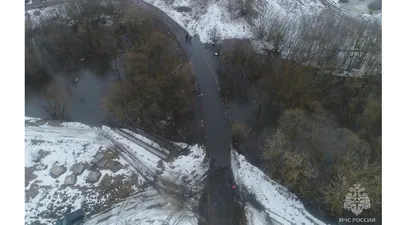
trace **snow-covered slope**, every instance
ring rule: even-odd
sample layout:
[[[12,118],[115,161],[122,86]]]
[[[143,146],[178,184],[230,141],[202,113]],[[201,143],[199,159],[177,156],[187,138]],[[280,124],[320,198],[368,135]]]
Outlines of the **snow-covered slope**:
[[[139,173],[136,165],[132,166],[131,162],[121,154],[113,154],[109,150],[114,148],[109,139],[100,134],[105,133],[125,147],[143,163],[147,171],[152,171],[157,175],[158,179],[193,188],[198,186],[201,176],[205,173],[207,166],[203,149],[196,145],[191,147],[189,155],[176,157],[173,161],[165,161],[150,153],[144,148],[125,138],[107,127],[95,128],[78,123],[60,123],[25,117],[25,125],[25,211],[26,224],[51,224],[67,212],[83,207],[89,213],[95,213],[111,207],[134,193],[141,192],[154,192],[147,183],[148,178]],[[168,218],[171,212],[176,210],[176,205],[166,203],[172,203],[175,198],[162,194],[148,199],[142,199],[147,204],[156,201],[160,202],[160,207],[152,207],[153,211],[161,212],[166,211],[158,219]],[[94,167],[92,160],[100,151],[108,161],[119,162],[123,167],[115,172],[107,164],[103,167]],[[65,178],[73,173],[69,169],[76,163],[80,163],[86,167],[83,173],[76,176],[76,183],[71,186],[64,185]],[[50,177],[50,170],[55,165],[63,166],[67,170],[57,178]],[[93,183],[88,183],[86,179],[92,169],[101,172],[100,181]],[[146,220],[151,219],[151,214],[142,214],[134,218]],[[135,133],[135,136],[151,145],[150,140]],[[139,197],[134,197],[131,205],[138,203]],[[126,219],[132,219],[130,214],[137,215],[131,211]],[[141,205],[137,210],[144,210]],[[152,173],[145,176],[153,177]],[[179,145],[186,146],[185,144],[177,143]],[[130,208],[125,205],[125,209]]]
[[[219,31],[221,39],[239,38],[237,39],[248,38],[252,39],[251,27],[246,19],[240,18],[235,18],[229,10],[230,4],[234,0],[212,0],[208,1],[204,0],[173,0],[169,1],[161,0],[143,0],[157,7],[166,13],[180,25],[186,29],[191,35],[198,34],[202,42],[210,42],[210,32],[215,28]],[[316,14],[322,10],[329,8],[340,13],[345,14],[356,19],[381,20],[381,14],[364,14],[351,11],[344,8],[335,0],[254,0],[254,8],[258,15],[266,17],[277,16],[288,20],[291,19],[295,21],[303,15],[308,14]],[[188,7],[192,10],[189,12],[179,12],[179,7]]]
[[[254,197],[254,202],[248,202],[246,206],[246,216],[248,221],[248,225],[260,225],[271,224],[283,224],[292,225],[290,224],[320,225],[325,224],[308,213],[301,202],[291,193],[284,187],[280,185],[268,177],[259,169],[248,162],[245,157],[232,150],[232,169],[235,179],[241,192]]]

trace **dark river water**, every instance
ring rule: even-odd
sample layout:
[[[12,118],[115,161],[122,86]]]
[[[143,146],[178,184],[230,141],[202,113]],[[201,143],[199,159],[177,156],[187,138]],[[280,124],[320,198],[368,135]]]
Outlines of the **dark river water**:
[[[106,111],[102,103],[113,84],[118,80],[116,73],[112,71],[102,75],[95,74],[89,70],[82,70],[76,73],[65,75],[56,75],[53,77],[67,87],[69,93],[66,108],[68,115],[68,121],[80,122],[91,125],[100,125],[104,124],[107,116]],[[46,103],[46,99],[44,90],[46,90],[46,86],[32,88],[26,87],[25,110],[25,115],[31,117],[36,117],[48,119],[51,119],[50,115],[45,111],[43,107]],[[77,82],[73,81],[78,78]]]

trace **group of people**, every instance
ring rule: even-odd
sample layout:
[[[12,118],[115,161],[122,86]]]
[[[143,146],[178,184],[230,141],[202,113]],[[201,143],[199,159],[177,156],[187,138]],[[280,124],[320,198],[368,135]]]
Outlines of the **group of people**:
[[[189,34],[185,34],[185,41],[187,42],[191,42],[191,36]]]

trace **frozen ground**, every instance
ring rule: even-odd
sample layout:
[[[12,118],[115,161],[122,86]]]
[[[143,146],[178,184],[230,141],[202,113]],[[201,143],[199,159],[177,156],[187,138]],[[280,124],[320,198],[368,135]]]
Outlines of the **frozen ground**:
[[[248,225],[284,224],[303,224],[307,225],[324,224],[324,223],[315,218],[309,213],[305,209],[301,202],[291,193],[284,187],[272,180],[256,167],[250,164],[244,157],[233,150],[232,153],[232,169],[234,176],[239,188],[240,192],[253,197],[252,202],[247,202],[246,211],[246,216],[248,220]]]
[[[92,184],[87,183],[85,178],[89,173],[90,162],[99,151],[108,154],[113,147],[110,140],[99,134],[99,130],[106,133],[123,145],[139,158],[143,164],[151,170],[157,172],[159,178],[176,184],[183,184],[191,188],[196,187],[207,168],[204,159],[205,155],[201,147],[191,146],[188,156],[180,156],[169,162],[162,160],[138,145],[114,132],[109,127],[94,128],[78,123],[67,123],[49,122],[38,119],[25,117],[25,181],[25,214],[26,224],[52,224],[55,219],[60,217],[68,211],[75,210],[83,206],[88,213],[96,213],[112,206],[138,191],[149,190],[146,180],[119,154],[114,155],[114,159],[123,165],[122,169],[114,173],[107,169],[99,169],[102,174],[99,182]],[[83,174],[77,176],[76,185],[67,187],[63,185],[65,177],[71,174],[69,168],[75,163],[81,163],[87,166]],[[61,165],[67,168],[67,172],[55,179],[49,175],[50,168],[55,164]],[[173,198],[164,194],[157,197],[157,202],[162,202],[161,198],[167,203],[172,202]],[[135,134],[138,137],[152,145],[151,141]],[[158,208],[153,206],[153,210],[164,211],[161,206]],[[143,218],[151,217],[151,214],[144,214]],[[172,205],[170,210],[175,210]],[[151,199],[145,201],[151,202]]]

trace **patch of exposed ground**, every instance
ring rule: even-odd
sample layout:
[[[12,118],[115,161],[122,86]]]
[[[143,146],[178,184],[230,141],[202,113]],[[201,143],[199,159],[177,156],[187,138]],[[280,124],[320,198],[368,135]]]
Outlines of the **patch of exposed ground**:
[[[38,191],[39,187],[39,186],[36,182],[34,183],[30,186],[30,189],[26,190],[25,193],[25,201],[30,201],[28,200],[35,198],[39,193]]]
[[[128,177],[125,175],[109,176],[111,175],[105,174],[100,182],[99,186],[93,189],[99,193],[98,200],[103,199],[103,203],[95,206],[90,214],[95,214],[109,208],[114,204],[119,202],[128,197],[135,191],[135,187],[141,188],[143,186],[139,182],[138,178],[136,174],[132,174],[132,175]]]
[[[84,209],[89,216],[110,209],[110,206],[122,201],[134,193],[145,188],[150,185],[130,166],[131,162],[117,154],[111,146],[93,129],[88,129],[81,124],[75,123],[63,123],[56,127],[50,126],[46,122],[45,126],[37,126],[33,129],[27,126],[30,135],[25,136],[26,169],[25,206],[25,225],[42,224],[51,224],[66,214],[80,208]],[[118,142],[125,143],[144,164],[144,166],[149,166],[154,172],[164,174],[158,179],[161,183],[165,180],[174,180],[180,184],[189,182],[190,178],[199,177],[193,171],[203,174],[204,170],[200,156],[205,153],[196,146],[191,146],[187,156],[180,155],[171,162],[162,161],[137,145],[128,140],[122,139]],[[65,167],[68,171],[56,178],[50,176],[50,170],[56,164]],[[88,183],[87,178],[93,178],[92,170],[100,171],[101,175],[100,180],[94,183]],[[70,178],[74,172],[77,180],[74,185],[68,186],[63,183]],[[171,195],[175,197],[175,193],[179,186],[172,183],[166,186],[172,186]],[[39,143],[32,141],[47,134],[51,134],[44,138],[45,143]],[[77,168],[76,164],[84,165],[84,169],[82,173]],[[78,130],[83,133],[74,136],[70,132]],[[191,193],[185,189],[177,193]],[[179,147],[187,145],[181,143],[176,143]],[[64,139],[68,135],[73,139]],[[104,128],[106,132],[112,132]]]
[[[31,181],[37,178],[38,177],[34,174],[35,168],[36,167],[25,167],[25,187],[27,187]]]
[[[73,211],[73,206],[63,204],[63,202],[74,202],[78,199],[82,199],[82,206],[88,214],[89,216],[100,212],[110,208],[113,204],[117,203],[130,196],[137,188],[142,188],[136,173],[130,176],[122,175],[117,175],[113,176],[106,173],[101,179],[98,185],[76,186],[68,187],[72,192],[81,193],[73,196],[68,195],[61,191],[66,189],[65,185],[59,185],[59,191],[51,193],[47,191],[44,198],[51,202],[46,206],[47,210],[41,212],[36,216],[42,220],[55,220],[72,211]],[[31,184],[30,189],[25,191],[26,196],[25,201],[29,201],[39,195],[39,189],[42,190],[46,186],[39,186],[38,182]],[[40,224],[45,224],[38,220],[30,222],[29,225]],[[47,190],[51,189],[50,185]]]
[[[118,154],[116,150],[111,148],[106,149],[103,153],[104,155],[104,158],[108,160],[109,161],[113,160],[114,159],[118,159]]]
[[[43,150],[39,150],[37,153],[35,160],[34,158],[34,163],[40,163],[40,162],[42,159],[50,154],[50,152]],[[44,143],[44,141],[38,140],[35,141],[39,141],[36,143]],[[34,144],[32,139],[31,142],[33,144]]]

